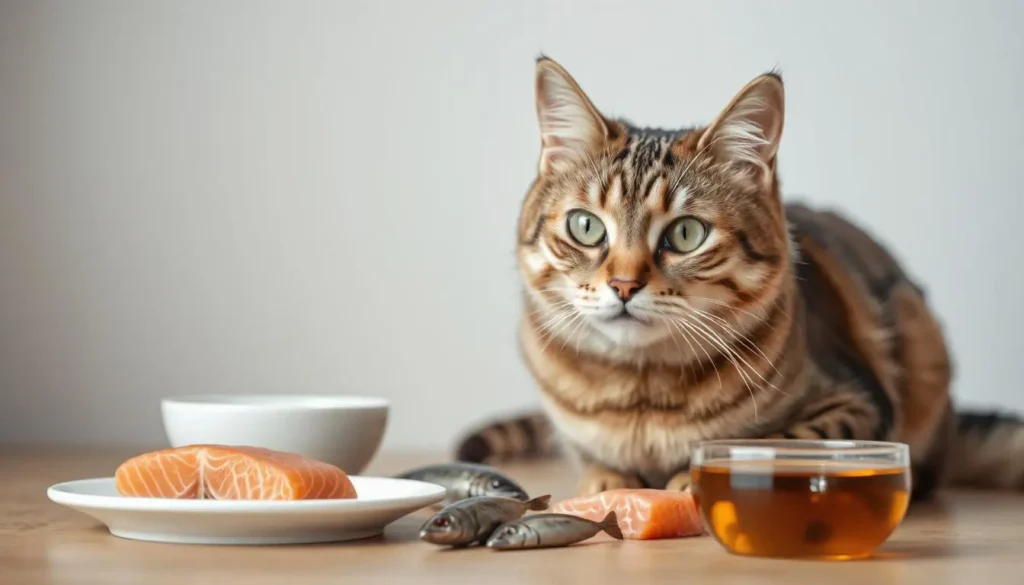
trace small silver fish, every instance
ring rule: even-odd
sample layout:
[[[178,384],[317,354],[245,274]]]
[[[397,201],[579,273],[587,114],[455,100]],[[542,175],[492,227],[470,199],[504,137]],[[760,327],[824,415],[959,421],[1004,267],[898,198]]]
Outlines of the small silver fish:
[[[601,522],[596,522],[574,515],[550,513],[532,515],[508,522],[496,528],[486,542],[487,547],[499,550],[544,548],[568,546],[589,539],[603,531],[615,539],[622,540],[623,536],[618,524],[615,512],[611,510]]]
[[[528,497],[527,492],[518,484],[492,467],[479,464],[458,462],[432,465],[416,468],[405,472],[395,477],[417,480],[444,486],[447,490],[446,497],[442,504],[448,504],[471,497],[484,496],[502,496],[526,501]]]
[[[422,540],[434,544],[461,547],[476,543],[483,544],[497,527],[507,522],[522,517],[528,510],[538,511],[547,509],[551,495],[544,495],[526,501],[498,496],[479,496],[458,501],[448,505],[424,523],[419,534]]]

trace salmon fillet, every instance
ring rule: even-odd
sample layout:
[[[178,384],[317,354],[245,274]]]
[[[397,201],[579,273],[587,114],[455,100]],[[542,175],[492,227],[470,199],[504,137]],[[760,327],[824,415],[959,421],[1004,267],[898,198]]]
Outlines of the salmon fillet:
[[[115,487],[122,496],[182,499],[258,500],[349,499],[356,497],[356,492],[347,474],[335,466],[299,455],[260,448],[213,445],[191,445],[184,447],[160,450],[135,456],[120,465],[115,472]]]
[[[645,540],[694,536],[703,534],[704,530],[695,501],[690,493],[651,489],[633,489],[625,488],[605,491],[592,496],[572,498],[553,504],[549,512],[575,515],[597,522],[601,521],[610,511],[615,511],[624,539]]]

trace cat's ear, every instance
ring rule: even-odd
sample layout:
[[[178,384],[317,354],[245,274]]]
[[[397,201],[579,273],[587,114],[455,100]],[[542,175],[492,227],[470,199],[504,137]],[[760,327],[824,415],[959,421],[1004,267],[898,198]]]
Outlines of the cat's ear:
[[[698,152],[706,148],[718,160],[738,163],[763,177],[774,171],[776,155],[781,138],[784,120],[784,89],[781,76],[775,73],[767,73],[753,80],[737,93],[727,106],[703,133],[697,145]]]
[[[543,57],[537,60],[535,73],[536,110],[542,145],[539,167],[541,175],[561,172],[580,162],[596,157],[597,153],[607,144],[611,131],[608,123],[574,80],[562,67],[552,60]]]

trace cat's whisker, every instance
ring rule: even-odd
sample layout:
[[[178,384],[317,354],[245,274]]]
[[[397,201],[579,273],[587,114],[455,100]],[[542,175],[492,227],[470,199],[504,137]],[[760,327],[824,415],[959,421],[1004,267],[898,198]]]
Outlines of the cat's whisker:
[[[579,357],[580,351],[580,342],[582,338],[582,334],[576,338],[575,346],[576,356]]]
[[[598,165],[592,154],[589,150],[585,150],[586,162],[590,165],[590,169],[598,178],[603,178],[602,174]]]
[[[562,332],[566,329],[579,318],[583,318],[585,316],[575,309],[567,313],[573,317],[565,323],[565,317],[559,320],[559,323],[562,323],[557,330],[550,330],[550,335],[548,335],[540,351],[543,354],[552,341]]]
[[[731,336],[746,347],[757,352],[781,379],[782,374],[777,368],[774,363],[757,344],[750,340],[748,336],[743,334],[738,331],[726,320],[701,310],[691,307],[690,310],[694,312],[699,318],[706,319],[713,319],[724,330],[731,332]]]
[[[564,317],[575,309],[570,305],[559,307],[559,308],[543,310],[543,312],[539,311],[535,313],[531,313],[529,317],[543,322],[541,326],[542,329],[546,329],[550,326],[553,326],[560,317]]]
[[[708,339],[723,352],[733,365],[741,376],[751,395],[754,406],[756,419],[757,404],[751,385],[759,391],[765,390],[764,385],[754,381],[750,374],[752,373],[762,380],[767,386],[785,396],[790,396],[790,394],[782,390],[766,379],[740,355],[730,347],[717,335],[707,327],[694,320],[692,315],[688,315],[689,320],[695,325],[700,326],[696,331],[706,338],[708,333],[714,336],[715,340]],[[768,363],[774,367],[770,360],[765,359]],[[742,366],[736,358],[742,361]]]
[[[704,362],[699,359],[692,343],[691,342],[691,338],[682,327],[671,321],[670,322],[680,333],[691,349],[691,354],[696,360],[702,376],[706,375],[705,374]],[[717,375],[717,367],[712,360],[711,364],[716,370]],[[721,379],[719,374],[719,381],[721,387]]]
[[[765,377],[749,362],[742,356],[733,343],[728,342],[710,326],[723,324],[731,330],[732,334],[722,331],[728,338],[743,346],[759,353],[761,358],[778,374],[777,368],[761,349],[752,341],[735,330],[723,319],[688,305],[655,302],[654,305],[669,306],[676,310],[668,311],[661,311],[681,318],[680,323],[685,324],[689,322],[687,329],[696,336],[697,334],[711,342],[736,369],[749,389],[751,384],[762,390],[764,385],[755,382],[753,376],[756,376],[773,389],[784,395],[788,395]],[[718,320],[719,324],[714,321],[707,324],[708,318]]]
[[[758,354],[773,371],[781,378],[781,373],[770,358],[754,342],[731,326],[728,321],[718,316],[688,305],[684,310],[693,312],[697,317],[705,321],[706,325],[711,326],[717,325],[722,328],[722,333],[738,344]],[[756,375],[773,389],[786,396],[790,395],[779,388],[773,383],[766,380],[758,371],[727,343],[729,351],[736,355],[746,366],[747,370]],[[762,386],[757,383],[758,388]],[[706,321],[711,318],[711,322]]]
[[[546,289],[546,291],[542,292],[540,290],[530,291],[526,298],[528,302],[538,303],[545,302],[551,302],[554,300],[568,300],[564,293],[568,291],[553,289]],[[544,293],[559,293],[556,295],[548,295]]]
[[[565,287],[554,287],[550,288],[534,289],[529,289],[529,292],[534,293],[557,292],[563,293],[570,292],[572,289]]]
[[[565,308],[573,305],[573,301],[561,301],[563,302],[542,306],[528,313],[529,317],[543,312],[548,313],[552,313],[564,310]]]
[[[662,312],[655,309],[655,312],[660,315],[660,319],[664,324],[668,326],[670,336],[674,344],[681,355],[684,353],[675,336],[675,334],[671,320]],[[696,355],[691,344],[691,353],[687,361],[687,365],[690,370],[692,376],[694,376],[694,372],[692,362]],[[682,380],[684,374],[681,370],[680,375],[680,380]],[[702,375],[703,373],[703,365],[701,364]]]
[[[563,341],[560,350],[564,349],[566,344],[568,343],[580,328],[584,325],[586,321],[585,317],[581,312],[578,315],[579,318],[578,322],[575,326],[569,333]]]
[[[556,319],[552,319],[550,323],[545,325],[543,328],[545,330],[542,339],[546,340],[556,335],[561,328],[570,320],[576,317],[577,313],[571,311],[564,314]]]
[[[539,303],[536,304],[540,304],[544,307],[556,306],[560,306],[568,304],[572,304],[573,301],[569,299],[558,299],[557,302]]]
[[[547,314],[552,314],[564,311],[568,308],[573,308],[585,310],[595,310],[599,308],[597,303],[581,303],[570,300],[560,300],[559,302],[541,306],[526,314],[532,316],[542,313]]]
[[[555,333],[553,328],[564,322],[567,319],[575,316],[579,312],[570,308],[570,310],[560,312],[560,316],[551,317],[540,326],[544,331],[544,335],[550,334],[553,335]],[[544,338],[542,334],[542,339]]]
[[[715,372],[718,379],[720,390],[724,388],[724,385],[719,371],[716,364],[707,350],[697,337],[693,334],[692,339],[703,352],[714,369]],[[673,319],[673,322],[680,326],[680,331],[691,329],[684,321]]]
[[[734,356],[744,364],[748,370],[754,374],[775,390],[782,392],[778,387],[768,380],[728,343],[704,322],[694,319],[694,316],[700,316],[696,312],[701,310],[688,306],[675,306],[676,309],[681,309],[682,316],[687,318],[706,332],[714,336],[725,354],[730,358]],[[775,371],[781,375],[770,359],[748,339],[740,334],[730,327],[735,334],[737,339],[747,347],[758,351],[767,364],[772,367]],[[724,319],[707,313],[703,313],[709,316],[727,323]]]
[[[718,344],[704,332],[696,328],[693,323],[688,323],[684,321],[680,321],[680,323],[690,329],[694,334],[698,334],[705,338],[712,346],[717,348],[720,354],[725,356],[728,359],[742,379],[747,390],[751,397],[754,411],[754,420],[758,421],[758,405],[751,385],[752,381],[729,352],[728,348]]]
[[[685,301],[686,306],[692,306],[692,301],[705,301],[725,308],[735,313],[741,313],[753,318],[760,322],[764,321],[767,317],[767,312],[762,310],[760,315],[749,310],[734,306],[730,303],[709,297],[689,295],[680,295],[677,297]]]
[[[767,318],[767,312],[761,315],[756,314],[748,310],[736,307],[726,302],[711,298],[705,297],[691,296],[686,295],[679,297],[686,301],[686,305],[681,305],[668,302],[656,298],[654,302],[673,307],[686,306],[693,309],[691,301],[696,300],[701,300],[724,307],[734,313],[741,313],[754,319],[759,323],[765,323]],[[770,323],[766,324],[774,330],[774,326]]]
[[[759,322],[766,322],[768,315],[767,310],[761,309],[761,314],[759,315],[752,312],[732,305],[726,302],[716,299],[706,297],[688,296],[683,296],[684,299],[702,300],[725,307],[735,312],[742,313],[755,319]],[[781,315],[788,320],[790,317],[788,313],[784,311],[780,311]],[[769,327],[774,330],[774,326],[768,322]],[[777,298],[772,304],[779,302]]]
[[[542,307],[526,314],[531,317],[538,315],[544,315],[544,316],[557,314],[565,310],[567,306],[563,306],[559,307]]]
[[[687,173],[707,150],[711,147],[715,140],[711,140],[702,148],[698,152],[694,154],[692,158],[682,172],[676,175],[677,181],[682,178],[687,176]],[[674,187],[678,188],[678,185],[674,185]]]
[[[777,390],[779,389],[756,370],[757,369],[750,365],[743,356],[722,339],[716,332],[702,322],[698,321],[694,318],[695,314],[691,311],[687,316],[693,324],[703,329],[714,337],[718,342],[722,349],[742,362],[750,371],[756,375],[765,383]]]

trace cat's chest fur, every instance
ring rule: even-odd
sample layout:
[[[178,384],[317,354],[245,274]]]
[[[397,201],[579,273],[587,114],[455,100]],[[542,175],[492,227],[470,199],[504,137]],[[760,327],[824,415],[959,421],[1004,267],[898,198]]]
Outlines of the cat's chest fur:
[[[720,399],[733,393],[722,393],[720,383],[730,383],[728,375],[721,381],[717,375],[709,374],[698,384],[688,384],[689,370],[665,366],[641,368],[599,360],[582,359],[576,354],[542,349],[533,331],[523,331],[523,348],[527,364],[539,384],[544,408],[564,442],[585,461],[597,462],[612,469],[637,473],[656,483],[688,467],[691,441],[702,439],[754,435],[762,430],[722,415]]]
[[[593,416],[580,416],[560,406],[546,393],[543,400],[546,412],[552,419],[561,436],[584,462],[597,462],[609,468],[641,475],[650,483],[663,482],[676,473],[689,467],[691,441],[714,436],[714,429],[678,421],[671,415],[655,412],[636,412]]]

